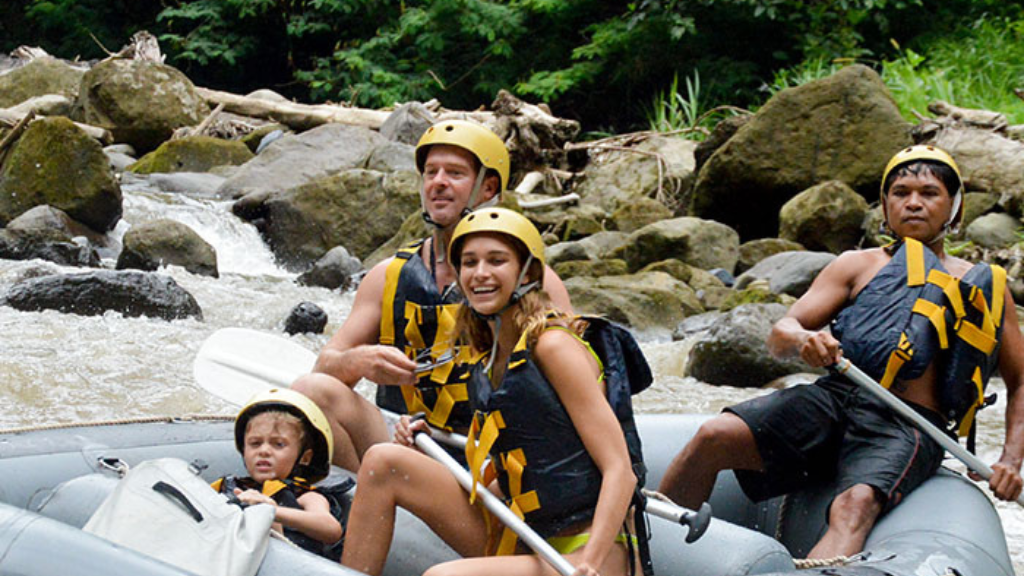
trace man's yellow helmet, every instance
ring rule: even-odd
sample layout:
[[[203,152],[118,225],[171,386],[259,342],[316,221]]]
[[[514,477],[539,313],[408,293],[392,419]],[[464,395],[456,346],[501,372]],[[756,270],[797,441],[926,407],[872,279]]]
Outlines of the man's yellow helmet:
[[[493,169],[499,175],[499,193],[509,185],[510,162],[509,153],[503,141],[491,130],[479,124],[464,120],[446,120],[431,126],[421,137],[416,147],[415,153],[417,169],[422,174],[430,146],[440,144],[453,145],[467,150],[476,157],[484,169]]]
[[[321,480],[329,474],[331,459],[333,452],[333,436],[327,418],[316,404],[302,393],[286,388],[273,388],[257,394],[249,400],[236,417],[234,429],[236,448],[241,454],[244,449],[244,439],[249,420],[260,413],[273,410],[278,410],[293,414],[304,422],[306,430],[306,446],[313,449],[313,457],[305,469],[304,479],[311,483]]]
[[[900,167],[913,162],[920,161],[933,162],[944,165],[951,169],[956,177],[956,190],[947,190],[954,201],[951,216],[946,226],[954,229],[962,222],[963,212],[963,182],[961,173],[957,164],[950,154],[940,148],[930,145],[914,145],[897,152],[889,161],[883,173],[880,192],[880,199],[884,214],[887,220],[887,213],[885,207],[886,187],[890,174]]]
[[[487,232],[508,235],[519,241],[525,248],[534,261],[538,262],[543,269],[545,263],[544,254],[545,245],[539,232],[532,222],[524,216],[512,210],[497,207],[477,210],[462,218],[454,230],[449,246],[448,258],[457,271],[461,267],[461,246],[467,236],[478,233]]]

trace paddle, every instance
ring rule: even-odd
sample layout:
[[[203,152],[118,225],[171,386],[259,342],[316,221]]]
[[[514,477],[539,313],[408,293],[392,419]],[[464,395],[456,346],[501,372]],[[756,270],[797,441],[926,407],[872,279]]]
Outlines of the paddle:
[[[992,477],[993,471],[987,464],[965,449],[952,438],[908,406],[902,401],[846,359],[842,358],[834,367],[838,372],[845,375],[858,385],[875,396],[900,415],[908,420],[920,430],[941,446],[948,452],[962,462],[971,470],[988,481]],[[1019,505],[1024,506],[1024,493],[1015,500]]]
[[[298,377],[312,370],[316,358],[316,354],[297,343],[281,336],[243,328],[226,328],[217,331],[204,342],[197,354],[194,366],[194,378],[202,388],[230,403],[241,406],[257,393],[275,386],[287,387]],[[703,534],[710,522],[710,508],[706,506],[695,512],[667,502],[658,501],[648,498],[646,512],[689,527],[687,542],[692,542]],[[432,429],[432,434],[444,444],[463,449],[467,439],[463,435]],[[395,420],[399,415],[383,410],[386,418]]]
[[[490,513],[494,514],[503,524],[515,532],[522,541],[564,576],[571,576],[575,571],[574,567],[521,519],[514,513],[496,496],[485,488],[476,492]],[[453,475],[462,488],[468,492],[472,491],[472,478],[469,472],[465,469],[427,434],[420,431],[414,435],[414,441],[419,449],[445,466]]]

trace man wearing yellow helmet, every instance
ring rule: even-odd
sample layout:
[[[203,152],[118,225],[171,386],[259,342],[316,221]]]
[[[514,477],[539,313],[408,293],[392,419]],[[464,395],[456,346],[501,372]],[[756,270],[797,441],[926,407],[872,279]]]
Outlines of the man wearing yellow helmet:
[[[1005,446],[988,484],[997,498],[1015,501],[1024,485],[1020,473],[1024,442],[1024,344],[1004,271],[997,266],[973,265],[944,251],[944,235],[960,226],[963,209],[963,187],[957,163],[945,152],[932,146],[913,146],[895,154],[883,173],[881,196],[886,228],[897,240],[887,247],[845,252],[823,270],[809,289],[774,326],[766,344],[776,357],[798,356],[812,368],[831,367],[844,356],[941,429],[973,439],[975,412],[989,403],[984,394],[985,383],[998,366],[1008,392]],[[936,471],[944,455],[940,446],[844,377],[833,372],[810,385],[797,386],[736,405],[706,423],[668,468],[660,490],[687,507],[707,500],[719,470],[733,469],[746,495],[758,500],[795,490],[815,482],[834,482],[836,495],[828,510],[828,531],[810,552],[808,557],[825,558],[860,552],[875,521]]]
[[[430,237],[399,250],[396,256],[373,267],[360,284],[349,317],[320,353],[313,372],[297,380],[292,387],[311,397],[326,413],[335,437],[334,463],[356,471],[364,454],[371,445],[390,440],[388,431],[379,409],[354,391],[355,384],[364,377],[378,384],[376,405],[400,413],[426,412],[430,424],[458,430],[468,425],[470,416],[464,387],[469,372],[453,347],[455,319],[463,298],[455,285],[455,272],[446,258],[450,236],[462,216],[478,206],[494,204],[509,181],[509,154],[503,142],[491,130],[469,121],[453,120],[438,123],[427,130],[416,147],[416,165],[423,177],[421,196],[424,220],[434,228]],[[568,294],[561,281],[550,268],[545,268],[545,284],[557,308],[570,311]]]

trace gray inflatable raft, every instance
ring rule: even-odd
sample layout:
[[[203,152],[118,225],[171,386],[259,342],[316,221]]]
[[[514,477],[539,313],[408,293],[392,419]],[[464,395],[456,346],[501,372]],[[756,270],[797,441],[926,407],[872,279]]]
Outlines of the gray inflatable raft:
[[[659,518],[650,518],[652,553],[656,574],[679,576],[805,575],[912,576],[1013,576],[1013,571],[999,519],[987,497],[971,481],[945,470],[909,496],[895,511],[882,519],[869,538],[862,558],[849,566],[795,571],[793,557],[802,557],[824,531],[825,508],[832,495],[829,486],[754,505],[741,493],[732,474],[721,474],[711,501],[715,517],[705,535],[695,543],[685,544],[686,529]],[[0,487],[0,574],[36,575],[59,573],[119,575],[182,574],[179,570],[78,530],[118,482],[108,463],[119,461],[132,466],[150,458],[170,457],[204,462],[206,479],[244,472],[233,444],[231,421],[183,419],[0,433],[0,473],[6,480]],[[396,576],[418,574],[431,565],[458,557],[438,538],[413,516],[400,511],[385,574]],[[704,420],[704,416],[642,415],[638,419],[649,471],[648,486],[656,486],[669,461]],[[268,576],[300,573],[312,576],[358,574],[274,539],[258,574]],[[331,476],[348,473],[335,468]]]

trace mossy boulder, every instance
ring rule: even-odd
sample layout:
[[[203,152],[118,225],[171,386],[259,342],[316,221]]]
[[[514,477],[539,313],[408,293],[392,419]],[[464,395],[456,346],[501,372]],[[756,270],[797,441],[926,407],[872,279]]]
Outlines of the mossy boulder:
[[[25,65],[0,76],[0,108],[9,108],[34,97],[52,94],[62,95],[74,99],[86,69],[74,67],[53,57],[42,57],[34,59]]]
[[[671,332],[684,317],[705,312],[692,287],[663,272],[647,272],[640,274],[591,278],[581,277],[571,278],[565,282],[574,310],[580,313],[602,315],[612,320],[643,331],[660,331]]]
[[[738,258],[739,236],[734,230],[721,223],[692,217],[682,217],[668,220],[663,220],[650,224],[631,234],[626,244],[612,252],[612,257],[622,258],[628,262],[632,270],[637,270],[650,263],[671,258],[680,260],[690,265],[705,269],[722,268],[731,272],[734,268]]]
[[[850,65],[827,78],[784,90],[776,94],[724,144],[715,150],[698,174],[693,188],[691,206],[693,215],[722,222],[736,229],[744,240],[775,236],[778,229],[777,216],[783,204],[798,193],[824,181],[840,180],[866,198],[876,198],[882,169],[895,152],[912,143],[907,122],[878,74],[864,65]]]
[[[117,262],[117,269],[137,269],[149,271],[157,270],[160,266],[173,265],[181,266],[193,274],[218,277],[217,258],[215,249],[187,225],[170,219],[159,219],[140,224],[131,228],[123,237],[123,247]]]
[[[335,246],[343,246],[354,256],[363,260],[393,235],[408,215],[419,209],[419,178],[415,173],[406,171],[387,174],[369,170],[355,169],[320,178],[278,194],[272,194],[242,206],[238,202],[234,212],[256,222],[273,252],[282,264],[292,269],[305,269]]]
[[[658,271],[667,273],[682,282],[689,284],[693,277],[695,268],[688,265],[680,260],[674,258],[670,258],[649,264],[639,271],[641,273]]]
[[[867,201],[843,182],[836,180],[831,180],[814,186],[798,194],[784,204],[779,215],[779,237],[799,243],[810,250],[822,250],[838,254],[856,246],[863,235],[862,223],[869,209]]]
[[[255,156],[245,144],[239,141],[227,140],[206,136],[193,136],[164,142],[155,150],[147,154],[128,167],[129,171],[141,174],[178,172],[205,172],[216,166],[227,165],[237,166],[243,164]]]
[[[661,202],[647,197],[639,197],[628,203],[621,206],[613,212],[611,218],[614,224],[615,229],[622,232],[631,233],[657,221],[673,218],[673,212]]]
[[[795,251],[776,254],[763,260],[737,278],[734,288],[740,291],[756,281],[766,281],[771,292],[798,297],[803,295],[821,270],[836,259],[836,255],[826,252]]]
[[[112,229],[122,215],[122,198],[121,191],[100,144],[85,133],[66,118],[54,117],[37,120],[31,123],[18,141],[0,171],[0,226],[35,206],[45,204],[64,211],[73,219],[101,232]]]
[[[976,219],[966,228],[966,237],[977,245],[991,249],[1006,248],[1021,241],[1020,231],[1022,227],[1021,220],[1006,213],[990,213]]]
[[[610,150],[594,149],[591,153],[591,160],[577,189],[584,203],[597,205],[606,211],[612,212],[640,197],[669,199],[680,196],[694,169],[694,151],[698,143],[693,141],[671,136],[656,136],[647,139],[628,150]]]
[[[800,251],[805,249],[802,245],[796,242],[779,238],[764,238],[746,242],[740,245],[739,250],[739,259],[737,263],[735,273],[741,274],[769,256],[783,252],[790,251]]]
[[[117,59],[110,59],[99,63],[87,72],[82,80],[78,103],[83,122],[109,129],[117,141],[131,144],[141,153],[148,152],[170,138],[176,128],[197,125],[210,111],[204,99],[198,95],[192,82],[180,71],[170,66],[152,61]]]
[[[563,281],[569,278],[578,277],[598,277],[607,276],[624,275],[629,273],[628,267],[625,261],[616,259],[608,260],[576,260],[559,262],[553,265],[553,269]]]
[[[794,297],[772,292],[765,281],[761,281],[752,284],[742,290],[732,291],[729,295],[722,303],[718,310],[725,312],[746,304],[782,304],[786,305],[790,304],[794,301]]]

